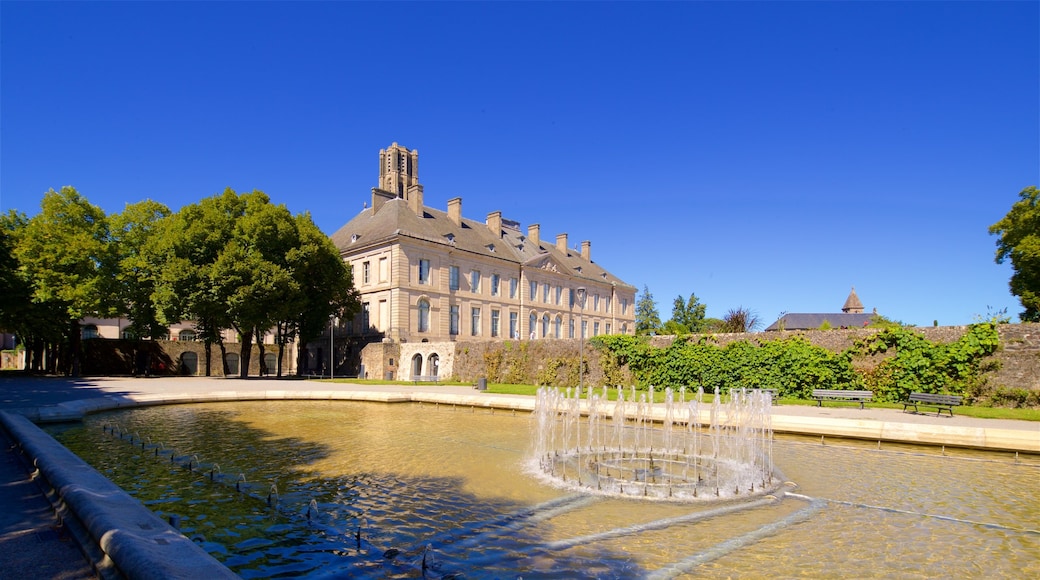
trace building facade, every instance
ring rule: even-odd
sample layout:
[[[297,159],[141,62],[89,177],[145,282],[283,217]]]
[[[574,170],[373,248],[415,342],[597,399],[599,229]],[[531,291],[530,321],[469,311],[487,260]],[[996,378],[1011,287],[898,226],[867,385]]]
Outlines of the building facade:
[[[418,152],[395,144],[379,152],[380,166],[379,185],[372,189],[371,203],[331,237],[346,262],[350,263],[362,306],[361,314],[351,320],[341,321],[337,332],[348,337],[401,344],[401,357],[410,364],[399,375],[437,375],[445,355],[427,343],[454,343],[458,341],[572,339],[608,334],[634,334],[635,287],[625,283],[591,259],[591,242],[583,241],[579,249],[569,247],[567,234],[558,234],[553,242],[543,241],[538,223],[521,230],[520,223],[504,218],[499,210],[488,214],[484,222],[463,218],[461,198],[449,199],[445,212],[423,205],[423,187],[418,180]],[[407,356],[406,350],[417,350],[418,358]],[[418,343],[424,347],[403,347]]]

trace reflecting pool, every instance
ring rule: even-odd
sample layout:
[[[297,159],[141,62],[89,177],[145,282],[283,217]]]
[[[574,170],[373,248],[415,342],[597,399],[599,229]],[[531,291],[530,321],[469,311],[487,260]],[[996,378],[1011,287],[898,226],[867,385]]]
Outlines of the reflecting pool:
[[[83,424],[48,427],[56,438],[164,518],[174,517],[183,532],[243,577],[471,578],[808,577],[1040,577],[1040,458],[949,450],[858,442],[836,443],[777,436],[771,449],[774,465],[791,483],[772,495],[715,503],[679,503],[589,495],[545,484],[531,450],[532,415],[440,405],[289,401],[216,403],[143,408],[88,416]]]

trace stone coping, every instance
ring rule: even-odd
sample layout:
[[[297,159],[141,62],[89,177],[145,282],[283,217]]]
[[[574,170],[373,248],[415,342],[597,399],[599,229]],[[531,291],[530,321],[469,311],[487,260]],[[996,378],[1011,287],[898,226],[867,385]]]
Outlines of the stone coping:
[[[63,519],[75,519],[75,527],[85,531],[86,538],[78,537],[86,553],[96,553],[95,547],[101,550],[101,561],[93,562],[102,578],[158,579],[183,580],[238,578],[234,573],[135,499],[102,475],[23,416],[0,411],[0,422],[32,465],[36,466],[42,486],[57,495],[57,503],[63,504]]]

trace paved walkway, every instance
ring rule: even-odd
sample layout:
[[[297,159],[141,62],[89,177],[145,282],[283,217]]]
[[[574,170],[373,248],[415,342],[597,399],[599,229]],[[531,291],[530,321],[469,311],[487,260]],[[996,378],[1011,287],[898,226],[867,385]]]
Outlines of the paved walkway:
[[[207,399],[219,394],[221,398],[304,398],[315,395],[326,398],[332,393],[337,398],[378,397],[384,400],[409,400],[414,397],[470,404],[495,398],[497,404],[523,409],[532,407],[531,397],[480,393],[470,387],[431,385],[370,385],[282,379],[166,378],[95,378],[83,379],[0,377],[0,410],[18,412],[34,418],[49,414],[53,417],[72,416],[121,401],[132,404],[148,401]],[[12,450],[12,444],[6,433],[0,429],[4,453],[0,461],[0,578],[37,578],[70,579],[93,578],[93,573],[75,544],[65,536],[48,503]],[[995,433],[1010,434],[1016,440],[1040,446],[1040,423],[1035,422],[905,413],[894,409],[868,409],[830,404],[824,407],[784,405],[772,407],[774,428],[817,434],[851,433],[871,437],[876,433],[891,433],[912,438],[920,431],[939,437],[956,432],[978,433],[982,440]]]

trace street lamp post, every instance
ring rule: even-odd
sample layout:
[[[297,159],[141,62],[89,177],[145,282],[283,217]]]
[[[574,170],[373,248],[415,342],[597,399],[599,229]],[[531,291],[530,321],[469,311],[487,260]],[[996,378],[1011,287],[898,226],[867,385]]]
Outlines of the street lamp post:
[[[585,304],[586,292],[586,287],[579,287],[575,290],[576,298],[579,303],[579,317],[578,317],[580,353],[579,358],[579,385],[578,394],[580,398],[583,389],[583,363],[584,357],[583,353],[584,337],[584,322],[582,316]]]
[[[335,358],[334,351],[334,333],[336,318],[334,314],[330,314],[330,352],[329,350],[330,362],[329,366],[330,374],[330,379],[334,379],[334,362]]]

